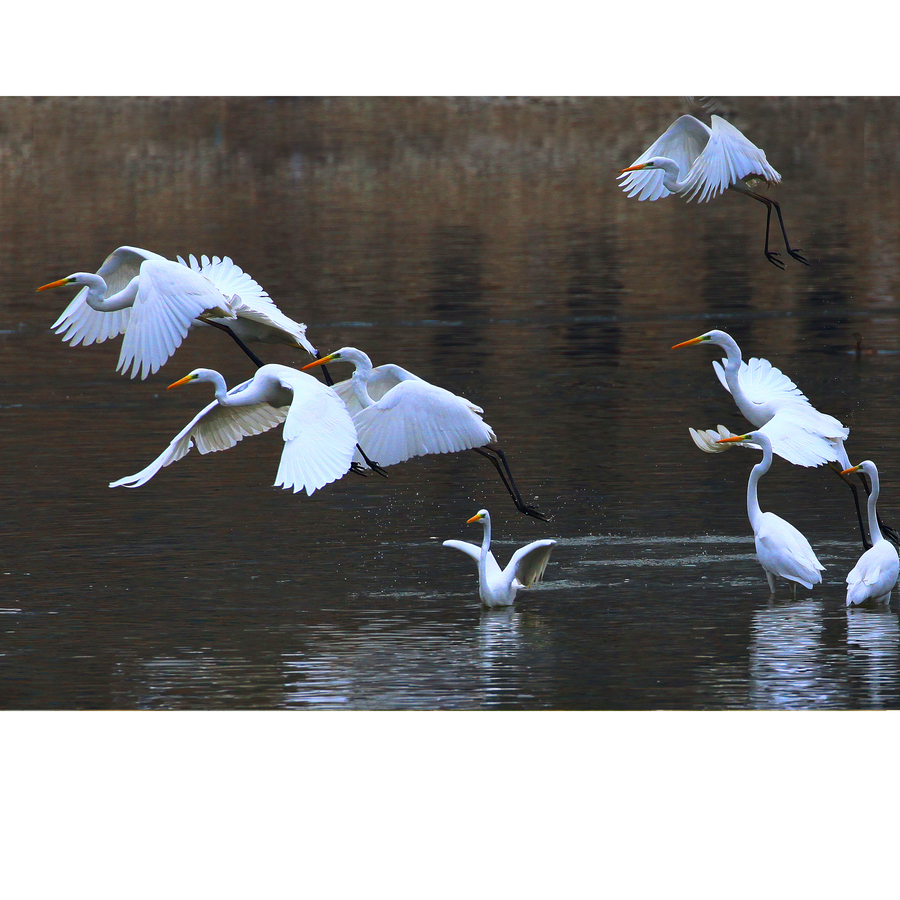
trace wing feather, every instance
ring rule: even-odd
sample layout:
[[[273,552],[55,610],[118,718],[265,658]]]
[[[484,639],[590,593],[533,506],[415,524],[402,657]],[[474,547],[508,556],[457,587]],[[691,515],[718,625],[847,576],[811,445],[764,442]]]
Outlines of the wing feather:
[[[533,542],[517,550],[513,555],[505,570],[505,574],[512,571],[516,579],[522,587],[527,588],[540,581],[542,578],[553,549],[557,542],[551,539],[541,539]]]
[[[707,145],[712,133],[711,129],[693,116],[685,115],[680,117],[640,156],[630,165],[638,165],[656,156],[664,157],[674,160],[680,167],[680,177],[684,178]],[[663,185],[664,173],[661,169],[649,169],[645,170],[620,174],[621,188],[627,192],[628,197],[637,196],[638,200],[656,200],[668,196],[671,192]]]

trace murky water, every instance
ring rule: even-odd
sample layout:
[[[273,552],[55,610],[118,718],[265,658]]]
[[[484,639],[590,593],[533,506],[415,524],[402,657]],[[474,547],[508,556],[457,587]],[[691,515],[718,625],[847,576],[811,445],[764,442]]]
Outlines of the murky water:
[[[792,600],[784,588],[771,600],[745,513],[745,484],[756,455],[739,449],[713,458],[694,449],[686,428],[745,425],[713,374],[709,348],[668,349],[714,326],[732,332],[747,356],[764,355],[793,378],[816,405],[849,425],[851,459],[873,458],[882,472],[884,518],[898,520],[896,394],[900,323],[895,296],[900,285],[900,101],[757,99],[723,102],[722,112],[764,149],[785,180],[773,193],[782,203],[790,236],[813,264],[779,271],[763,258],[764,209],[736,195],[704,205],[627,200],[614,179],[686,107],[680,99],[474,100],[239,100],[0,100],[3,419],[0,704],[4,708],[588,709],[893,708],[900,706],[900,632],[896,607],[846,611],[843,581],[861,551],[849,491],[827,470],[798,470],[778,460],[760,484],[761,502],[805,532],[827,568],[825,584]],[[380,362],[395,362],[484,406],[524,495],[553,519],[548,524],[517,514],[490,464],[473,453],[422,459],[389,469],[390,480],[349,476],[309,498],[272,487],[282,442],[278,430],[208,457],[193,453],[138,490],[109,490],[108,482],[143,468],[211,396],[203,386],[166,393],[164,387],[200,364],[221,370],[230,384],[249,377],[253,368],[221,334],[195,331],[162,371],[140,383],[114,373],[120,342],[70,349],[48,330],[68,298],[36,286],[98,263],[121,243],[166,254],[227,254],[260,281],[322,351],[355,344]],[[446,538],[480,540],[480,528],[464,523],[482,505],[492,510],[498,556],[541,536],[559,540],[543,583],[505,611],[481,612],[472,562],[440,544]],[[263,348],[267,362],[300,363],[287,348]]]

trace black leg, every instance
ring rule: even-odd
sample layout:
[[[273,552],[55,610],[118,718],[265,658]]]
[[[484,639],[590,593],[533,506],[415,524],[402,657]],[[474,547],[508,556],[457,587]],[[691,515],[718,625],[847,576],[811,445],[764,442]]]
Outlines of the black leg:
[[[872,545],[868,537],[866,529],[864,524],[859,501],[859,496],[856,484],[847,476],[842,473],[842,465],[833,462],[829,464],[838,475],[850,488],[853,494],[856,511],[864,549],[869,549]],[[867,494],[869,490],[866,478],[860,477]]]
[[[359,443],[356,444],[357,449],[363,458],[368,467],[383,477],[387,478],[389,477],[385,471],[377,463],[370,460],[363,450]],[[358,462],[353,465],[359,466]]]
[[[785,268],[784,262],[778,258],[779,254],[768,249],[769,230],[772,207],[774,207],[777,215],[788,255],[805,265],[809,266],[809,262],[799,253],[799,248],[795,249],[791,248],[786,231],[780,206],[778,202],[749,190],[741,190],[740,192],[767,205],[766,241],[765,252],[766,258],[780,268]]]
[[[500,476],[503,483],[519,511],[525,514],[539,519],[543,521],[549,521],[549,518],[534,508],[524,503],[514,481],[504,453],[498,448],[486,447],[472,448],[475,452],[487,458],[494,466]]]
[[[209,325],[225,332],[232,337],[232,338],[249,358],[253,361],[257,368],[261,368],[264,364],[244,343],[230,328],[220,323],[203,319],[208,326]]]
[[[890,526],[886,525],[881,518],[880,514],[876,509],[876,517],[879,528],[881,530],[883,537],[892,543],[896,546],[900,547],[900,535]],[[865,490],[867,497],[871,495],[871,485],[867,476],[862,472],[857,472]]]

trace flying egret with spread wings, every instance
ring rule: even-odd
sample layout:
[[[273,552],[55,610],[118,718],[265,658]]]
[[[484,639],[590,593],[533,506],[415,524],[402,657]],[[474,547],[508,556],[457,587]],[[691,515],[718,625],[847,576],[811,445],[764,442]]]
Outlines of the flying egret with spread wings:
[[[494,430],[482,420],[483,409],[468,400],[430,383],[397,365],[385,364],[374,368],[368,355],[356,348],[344,347],[302,367],[306,370],[332,362],[349,362],[355,367],[351,378],[333,385],[334,389],[345,402],[357,429],[359,444],[369,458],[382,466],[394,465],[421,455],[474,450],[492,462],[518,509],[525,514],[544,520],[544,515],[522,501],[502,450],[485,446],[496,440]],[[358,454],[355,461],[362,466],[366,460]]]
[[[666,197],[671,193],[681,194],[688,200],[708,201],[727,189],[746,195],[767,206],[765,257],[780,269],[786,267],[778,252],[768,250],[772,208],[776,211],[788,255],[802,263],[810,265],[797,248],[791,248],[785,228],[780,205],[775,201],[758,193],[755,189],[759,184],[770,185],[781,182],[781,176],[768,162],[764,151],[754,145],[735,127],[719,116],[711,115],[711,128],[690,114],[679,117],[632,165],[620,171],[621,185],[630,197],[637,196],[638,200],[655,200]]]
[[[109,255],[97,273],[78,272],[36,289],[40,291],[71,285],[83,286],[52,327],[70,346],[100,342],[124,334],[117,370],[143,379],[158,370],[180,346],[192,325],[207,324],[228,332],[258,367],[263,364],[246,346],[245,341],[278,342],[301,348],[316,356],[315,349],[305,336],[306,326],[283,314],[259,284],[226,256],[173,261],[151,251],[123,245]]]
[[[284,447],[274,485],[297,492],[304,489],[308,495],[343,476],[350,468],[356,446],[356,431],[345,405],[334,391],[313,377],[287,366],[268,364],[258,369],[252,378],[229,390],[222,375],[215,370],[198,368],[168,387],[207,381],[215,386],[215,400],[203,408],[172,440],[166,450],[141,471],[111,483],[110,487],[138,487],[146,483],[163,468],[182,458],[195,446],[201,454],[228,449],[249,435],[259,434],[283,423]]]
[[[870,601],[887,603],[900,574],[900,561],[896,547],[882,535],[876,508],[880,488],[877,466],[871,461],[867,460],[858,465],[847,468],[846,473],[860,471],[865,472],[871,482],[871,492],[868,499],[868,520],[872,546],[864,552],[846,579],[847,585],[846,606],[858,606]]]
[[[864,545],[869,546],[862,517],[856,485],[841,473],[851,466],[844,445],[850,430],[833,416],[818,411],[792,381],[766,359],[754,358],[743,362],[740,348],[730,335],[720,330],[713,330],[695,338],[675,345],[672,349],[704,343],[709,343],[724,348],[727,357],[720,362],[713,360],[713,367],[720,382],[733,397],[740,411],[748,421],[769,438],[775,454],[796,465],[811,467],[827,464],[843,478],[853,492],[859,525]],[[712,453],[724,451],[720,438],[731,434],[721,424],[716,431],[689,429],[694,442],[701,450]],[[862,479],[865,490],[869,490],[868,482]]]
[[[801,584],[808,589],[822,581],[821,573],[824,569],[804,535],[792,525],[772,512],[762,512],[759,504],[757,488],[760,477],[769,470],[772,462],[772,443],[764,432],[757,430],[747,434],[724,438],[722,442],[735,442],[752,441],[763,453],[762,460],[753,467],[749,477],[747,491],[747,506],[749,519],[754,533],[757,559],[765,570],[771,593],[775,594],[777,576],[792,582],[792,591],[796,595],[796,584]]]
[[[556,540],[546,539],[534,541],[516,551],[505,568],[501,569],[490,549],[491,539],[491,519],[487,509],[483,509],[467,520],[467,524],[480,522],[485,530],[481,547],[459,540],[444,540],[443,546],[457,549],[474,559],[478,567],[479,595],[483,605],[488,608],[511,606],[514,602],[519,589],[528,588],[542,579]]]

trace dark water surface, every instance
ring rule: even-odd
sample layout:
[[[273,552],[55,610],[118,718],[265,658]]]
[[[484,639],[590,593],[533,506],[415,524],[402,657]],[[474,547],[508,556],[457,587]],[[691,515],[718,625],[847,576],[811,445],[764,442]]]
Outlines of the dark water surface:
[[[897,486],[900,247],[900,100],[770,98],[723,101],[720,111],[764,149],[785,180],[771,194],[782,202],[790,235],[812,264],[779,271],[763,258],[764,209],[734,194],[700,206],[676,199],[640,204],[619,191],[614,177],[687,108],[681,99],[385,99],[12,99],[0,100],[3,418],[0,706],[7,709],[844,709],[900,707],[900,631],[896,607],[847,611],[843,580],[861,551],[849,491],[827,470],[800,470],[778,460],[760,485],[761,502],[805,532],[827,569],[823,586],[770,599],[746,515],[744,486],[756,454],[740,450],[710,457],[694,449],[687,427],[746,426],[712,372],[714,349],[669,347],[716,326],[732,333],[748,356],[765,356],[794,379],[815,405],[850,426],[849,456],[880,465],[884,519],[900,525]],[[553,518],[548,524],[517,514],[492,468],[474,453],[425,458],[389,469],[390,479],[348,477],[308,498],[272,487],[282,443],[280,429],[211,456],[193,453],[137,490],[109,490],[107,483],[144,467],[212,396],[206,385],[168,393],[163,388],[198,365],[218,368],[233,385],[253,369],[223,335],[195,330],[162,371],[140,383],[114,373],[120,341],[71,349],[48,329],[71,295],[34,293],[35,287],[78,270],[93,270],[122,243],[163,254],[228,254],[263,285],[322,351],[357,345],[377,363],[395,362],[482,405],[526,497]],[[464,522],[483,505],[492,511],[498,555],[542,536],[559,540],[542,586],[522,594],[512,610],[481,612],[472,562],[440,544],[447,537],[480,541],[480,529]],[[303,364],[288,348],[261,348],[265,361]]]

